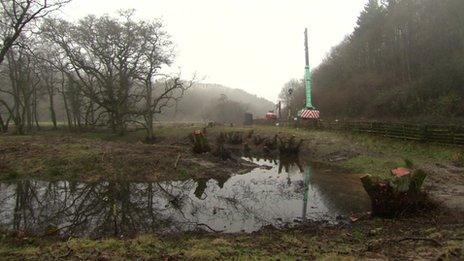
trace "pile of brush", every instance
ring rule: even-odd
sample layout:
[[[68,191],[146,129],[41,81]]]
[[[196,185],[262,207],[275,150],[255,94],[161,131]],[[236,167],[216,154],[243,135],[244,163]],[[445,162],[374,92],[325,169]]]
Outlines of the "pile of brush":
[[[252,138],[253,144],[256,146],[262,145],[266,139],[265,137],[261,137],[258,133],[256,136],[255,134]]]
[[[226,133],[224,132],[220,132],[219,136],[217,138],[217,143],[222,144],[220,143],[225,143],[233,145],[238,145],[243,144],[244,139],[243,136],[244,136],[242,132],[230,132]]]
[[[254,134],[254,130],[251,130],[246,133],[246,138],[248,139],[252,139]]]
[[[226,142],[229,144],[235,145],[239,145],[243,143],[243,133],[241,132],[228,132],[230,133],[226,133]]]
[[[299,153],[304,140],[302,139],[297,142],[295,136],[290,137],[292,138],[286,139],[279,137],[279,142],[280,140],[278,147],[280,154],[281,155],[285,156],[298,155]]]
[[[212,153],[215,156],[224,161],[232,158],[232,153],[226,148],[225,147],[225,143],[231,141],[231,139],[237,139],[239,138],[234,138],[234,135],[227,134],[223,132],[221,132],[217,138],[216,140],[216,144],[215,148]]]
[[[278,135],[275,135],[274,138],[269,138],[265,139],[264,144],[263,150],[266,152],[269,152],[277,149],[279,144],[278,139]]]
[[[252,144],[256,146],[261,146],[263,151],[268,154],[274,151],[278,150],[281,156],[294,156],[299,154],[301,146],[304,144],[302,139],[297,142],[295,136],[288,138],[281,137],[277,134],[271,138],[262,136],[253,132],[255,131],[251,131],[247,133],[247,142],[246,147],[243,148],[245,152],[251,150],[249,144]]]
[[[213,151],[212,153],[216,158],[217,156],[220,160],[224,161],[232,159],[232,155],[231,151],[226,148],[225,149],[224,143],[220,144],[217,144],[217,145]]]

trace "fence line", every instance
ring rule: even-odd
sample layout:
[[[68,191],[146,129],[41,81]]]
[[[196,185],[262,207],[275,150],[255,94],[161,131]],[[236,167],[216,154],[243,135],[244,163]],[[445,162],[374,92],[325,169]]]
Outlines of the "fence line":
[[[321,121],[317,124],[317,128],[321,129],[341,131],[347,131],[380,135],[391,138],[424,142],[432,142],[448,144],[464,145],[464,126],[456,125],[419,124],[396,123],[374,122],[329,122]],[[294,123],[282,123],[282,125],[290,126],[294,126]],[[264,124],[258,121],[254,124]]]
[[[416,124],[394,123],[372,122],[321,122],[320,127],[326,129],[352,131],[363,133],[370,133],[380,135],[387,137],[408,140],[412,140],[424,142],[433,142],[451,144],[464,145],[464,126],[450,125],[438,125]]]

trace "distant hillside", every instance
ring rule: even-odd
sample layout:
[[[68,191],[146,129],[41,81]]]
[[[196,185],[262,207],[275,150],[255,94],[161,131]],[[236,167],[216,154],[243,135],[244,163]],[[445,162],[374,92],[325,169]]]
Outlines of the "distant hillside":
[[[274,110],[275,104],[265,99],[246,92],[240,89],[235,89],[216,84],[197,84],[190,89],[188,91],[177,105],[177,109],[174,107],[167,110],[161,115],[160,120],[165,121],[202,121],[207,120],[207,116],[205,116],[212,107],[211,106],[219,101],[222,95],[225,95],[229,101],[240,103],[244,106],[247,112],[254,114],[255,117],[262,117],[270,110]]]

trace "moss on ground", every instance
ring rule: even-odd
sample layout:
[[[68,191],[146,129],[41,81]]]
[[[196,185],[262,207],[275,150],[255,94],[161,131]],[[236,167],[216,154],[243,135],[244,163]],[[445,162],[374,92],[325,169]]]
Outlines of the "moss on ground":
[[[40,260],[63,259],[96,260],[175,260],[179,259],[194,260],[222,260],[227,259],[246,260],[357,260],[361,258],[381,260],[395,259],[460,260],[464,257],[464,225],[457,215],[446,213],[437,215],[430,215],[398,220],[368,219],[344,226],[328,227],[318,224],[310,224],[299,229],[281,230],[268,229],[255,234],[237,234],[231,235],[219,234],[189,233],[178,235],[142,235],[131,238],[107,238],[103,239],[73,238],[66,240],[50,238],[31,238],[24,235],[3,234],[0,238],[0,255],[3,259]]]

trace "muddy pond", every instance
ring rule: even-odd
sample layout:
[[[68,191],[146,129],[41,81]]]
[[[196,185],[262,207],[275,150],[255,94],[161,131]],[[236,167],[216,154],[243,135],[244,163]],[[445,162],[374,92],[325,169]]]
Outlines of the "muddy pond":
[[[93,237],[131,235],[136,233],[167,232],[176,232],[200,230],[227,233],[244,232],[248,233],[257,231],[266,226],[283,227],[299,225],[306,220],[322,220],[334,223],[340,215],[348,216],[352,213],[369,211],[369,199],[362,188],[359,175],[345,174],[327,167],[312,163],[302,165],[296,162],[250,158],[249,160],[261,166],[244,175],[236,175],[224,180],[194,180],[151,183],[108,182],[92,183],[72,182],[68,181],[48,182],[37,180],[25,180],[8,183],[0,183],[0,227],[5,230],[24,231],[37,235],[54,234],[65,237],[74,236],[88,236]]]

